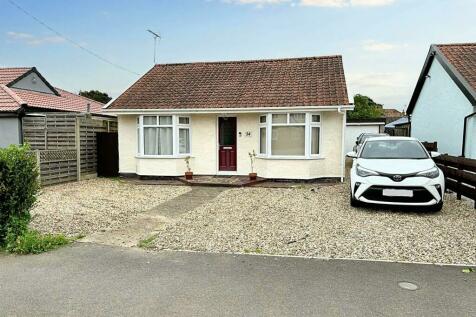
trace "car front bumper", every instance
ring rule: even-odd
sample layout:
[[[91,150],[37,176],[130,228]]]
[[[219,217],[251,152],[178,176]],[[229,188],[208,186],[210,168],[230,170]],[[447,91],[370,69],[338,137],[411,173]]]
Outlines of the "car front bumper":
[[[353,170],[351,177],[352,194],[354,199],[366,203],[387,205],[416,206],[431,206],[439,203],[443,199],[444,187],[444,177],[442,173],[438,177],[433,179],[424,177],[410,177],[406,178],[400,182],[396,182],[388,177],[382,176],[359,177]],[[386,196],[382,194],[385,189],[401,189],[412,190],[413,197],[391,196]]]

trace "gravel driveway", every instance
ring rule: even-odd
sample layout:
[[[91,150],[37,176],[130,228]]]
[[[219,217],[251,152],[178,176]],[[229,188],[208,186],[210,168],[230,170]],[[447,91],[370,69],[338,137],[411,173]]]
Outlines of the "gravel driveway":
[[[455,263],[476,264],[476,212],[468,202],[458,201],[452,196],[448,196],[442,211],[438,213],[358,208],[351,208],[349,204],[348,189],[346,184],[316,187],[312,192],[309,187],[284,189],[274,188],[249,188],[231,189],[221,194],[212,201],[182,216],[177,222],[168,224],[161,229],[154,243],[156,250],[167,249],[192,250],[216,252],[249,252],[256,253],[338,258],[375,259],[440,263]]]
[[[51,186],[43,188],[33,209],[31,227],[45,233],[62,233],[69,236],[90,234],[96,232],[120,228],[126,225],[139,213],[147,210],[187,192],[191,188],[183,186],[162,186],[140,185],[118,179],[98,178],[94,179]]]

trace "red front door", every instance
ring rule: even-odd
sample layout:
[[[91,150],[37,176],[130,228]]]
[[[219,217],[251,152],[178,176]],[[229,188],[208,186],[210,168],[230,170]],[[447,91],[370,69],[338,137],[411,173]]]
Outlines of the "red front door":
[[[219,117],[219,154],[218,152],[219,160],[219,171],[236,171],[237,167],[236,160],[237,162],[236,141],[236,117]]]

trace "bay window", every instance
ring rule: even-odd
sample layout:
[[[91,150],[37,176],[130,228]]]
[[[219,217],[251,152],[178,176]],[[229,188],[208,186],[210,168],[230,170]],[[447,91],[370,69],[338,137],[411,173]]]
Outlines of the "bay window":
[[[173,156],[190,154],[190,118],[185,116],[167,115],[145,115],[138,118],[138,129],[139,155],[148,156]]]
[[[275,114],[269,114],[260,116],[259,124],[260,134],[259,138],[260,142],[260,155],[266,157],[282,157],[311,158],[320,155],[320,146],[321,124],[320,115],[312,113],[279,113]]]

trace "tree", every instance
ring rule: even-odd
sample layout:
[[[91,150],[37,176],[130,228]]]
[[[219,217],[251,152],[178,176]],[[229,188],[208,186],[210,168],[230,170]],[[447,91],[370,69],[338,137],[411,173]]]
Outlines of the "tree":
[[[97,90],[91,90],[89,91],[80,91],[79,94],[80,95],[88,98],[105,104],[111,100],[112,99],[107,93],[101,92]]]
[[[375,102],[369,97],[362,95],[358,94],[354,96],[354,100],[355,110],[347,112],[350,119],[367,119],[378,118],[383,116],[383,106]]]

